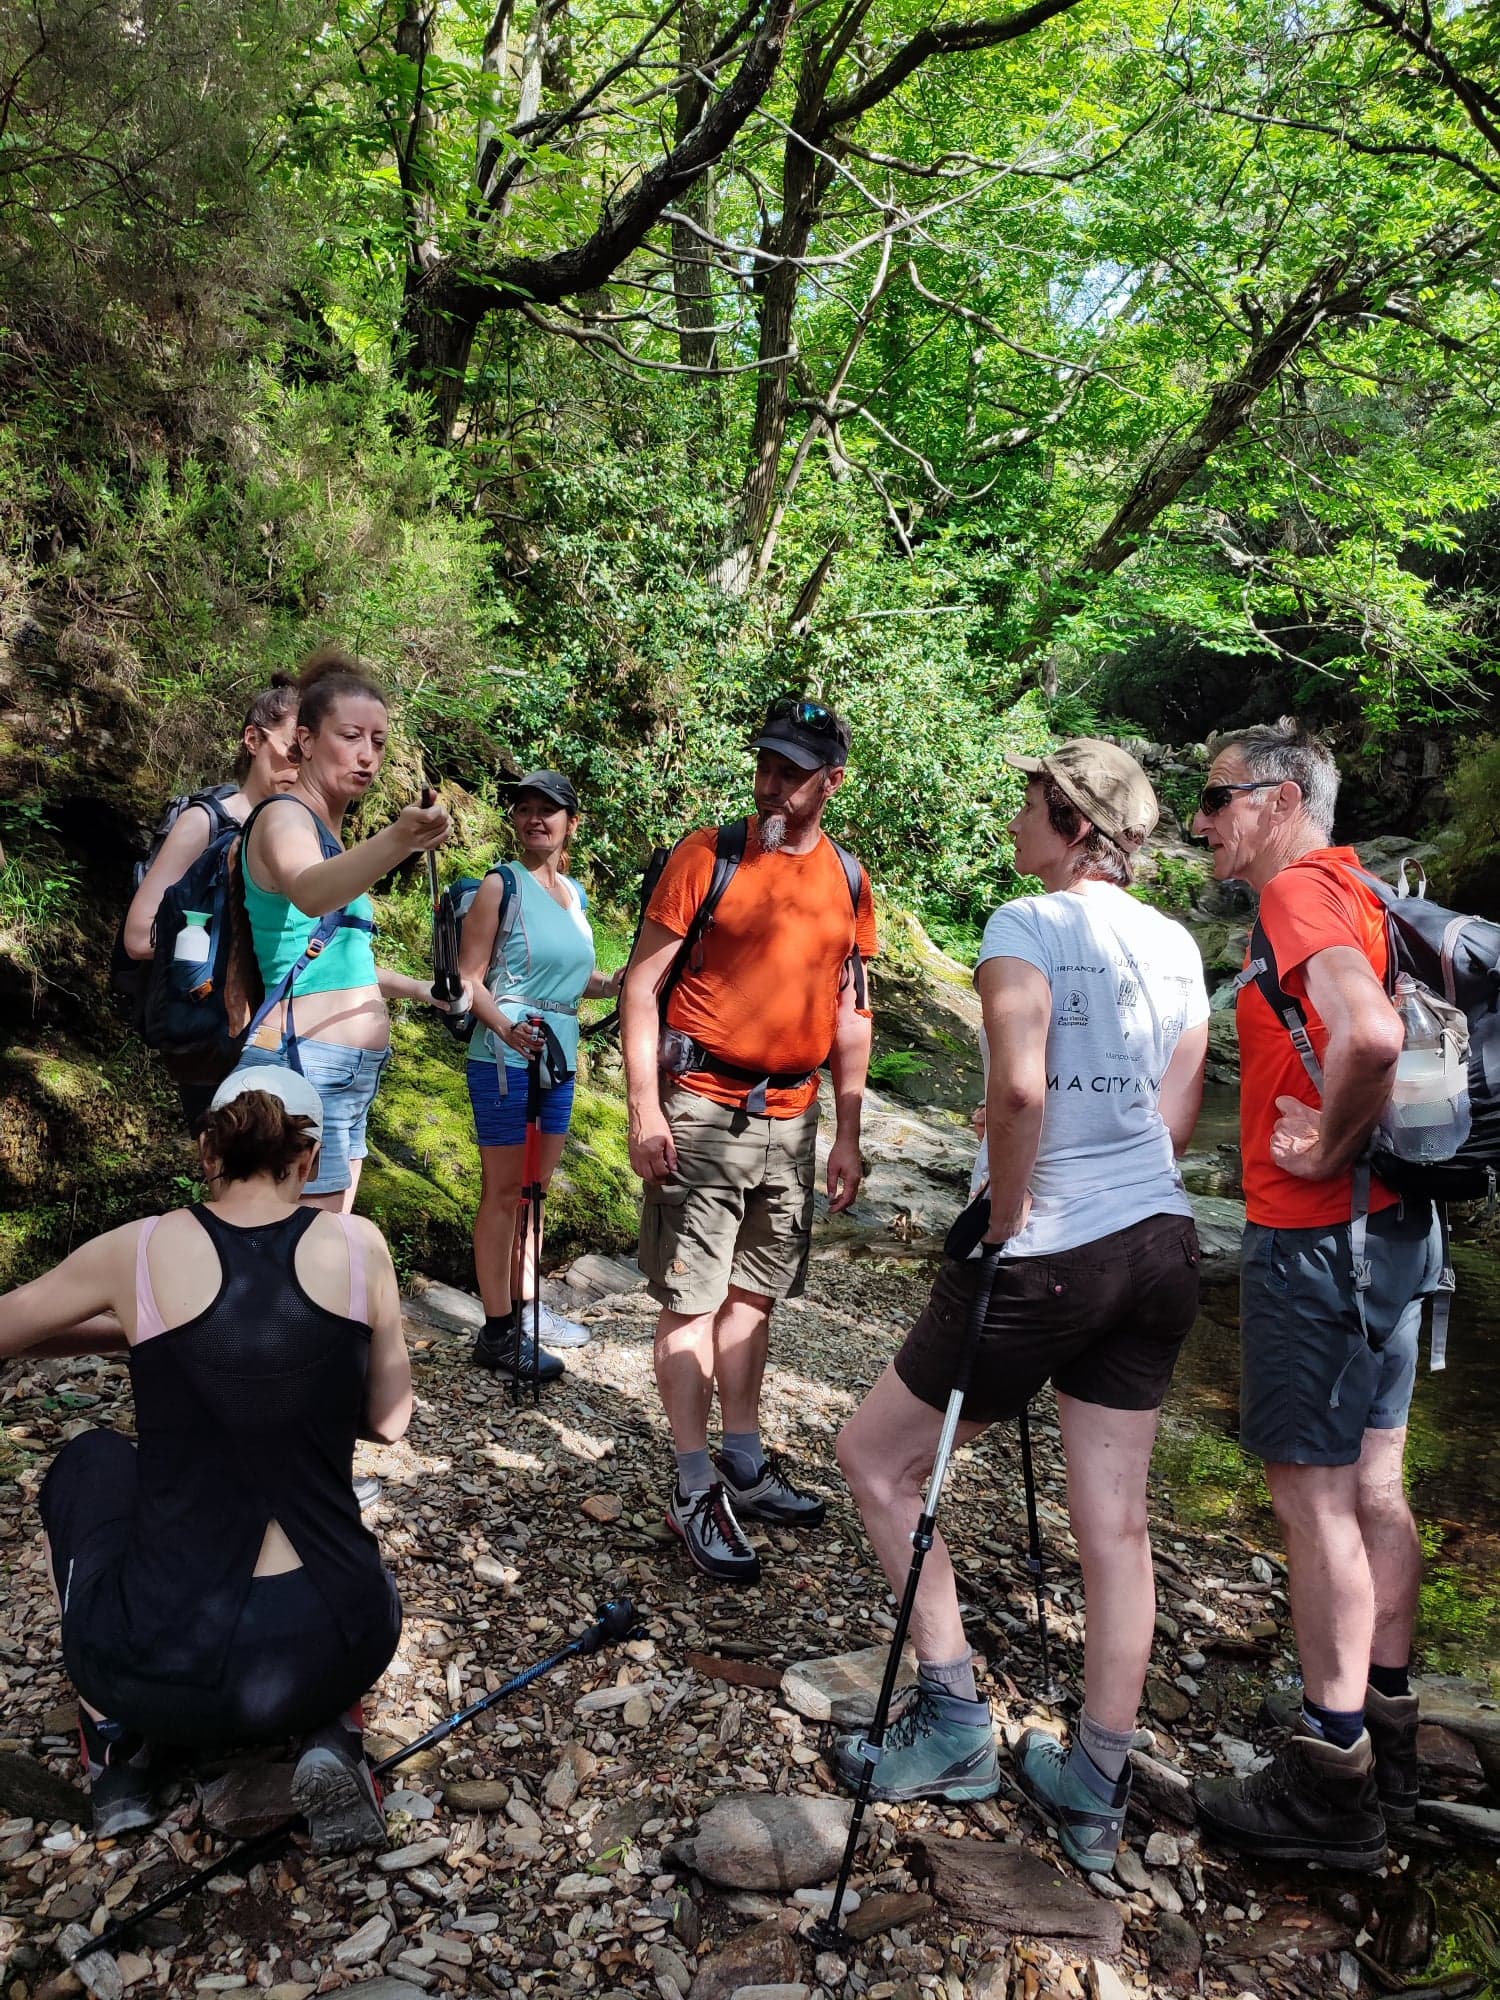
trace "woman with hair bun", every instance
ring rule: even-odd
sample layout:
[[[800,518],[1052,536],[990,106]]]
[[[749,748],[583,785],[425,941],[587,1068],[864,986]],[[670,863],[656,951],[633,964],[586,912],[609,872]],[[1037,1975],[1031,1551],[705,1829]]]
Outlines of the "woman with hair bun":
[[[237,788],[226,796],[198,793],[178,815],[141,880],[125,915],[122,937],[126,958],[148,964],[154,953],[153,929],[163,896],[231,823],[243,824],[259,804],[292,788],[297,778],[296,745],[298,690],[290,676],[277,673],[252,701],[246,713],[232,773]],[[162,1059],[177,1088],[188,1127],[195,1132],[226,1067],[201,1057],[166,1053]]]
[[[391,1442],[405,1433],[413,1402],[396,1279],[386,1242],[372,1222],[303,1207],[299,1199],[317,1161],[323,1116],[319,1093],[298,1073],[269,1066],[231,1076],[217,1090],[199,1141],[209,1201],[118,1228],[84,1245],[48,1274],[0,1299],[0,1360],[29,1351],[79,1352],[78,1323],[111,1311],[125,1334],[139,1443],[108,1429],[80,1433],[58,1451],[38,1498],[48,1564],[58,1595],[64,1661],[80,1697],[80,1735],[98,1838],[150,1825],[171,1803],[163,1746],[211,1750],[302,1736],[292,1795],[309,1822],[315,1852],[348,1852],[383,1841],[385,1827],[362,1750],[357,1705],[393,1657],[401,1629],[401,1604],[350,1486],[355,1437]]]
[[[429,988],[419,979],[377,967],[373,948],[374,912],[368,889],[408,857],[442,846],[450,834],[449,814],[440,806],[407,805],[390,825],[345,850],[341,840],[342,821],[379,776],[389,735],[388,701],[355,658],[336,646],[311,655],[298,677],[298,774],[293,788],[262,806],[247,827],[241,866],[245,905],[263,985],[270,992],[304,956],[322,920],[338,912],[342,922],[297,975],[289,998],[275,1009],[240,1056],[240,1069],[287,1064],[306,1075],[319,1092],[324,1111],[322,1152],[303,1199],[320,1207],[351,1212],[366,1148],[368,1112],[389,1056],[389,999],[434,1003]],[[467,992],[454,1009],[467,1009]]]

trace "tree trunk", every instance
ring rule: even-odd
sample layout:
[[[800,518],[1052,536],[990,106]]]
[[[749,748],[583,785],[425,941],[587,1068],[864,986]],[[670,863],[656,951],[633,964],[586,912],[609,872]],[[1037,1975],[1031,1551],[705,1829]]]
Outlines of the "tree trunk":
[[[709,171],[691,186],[678,206],[686,221],[671,223],[671,242],[679,353],[684,365],[708,369],[716,364],[715,314],[709,246],[696,231],[712,232],[715,210],[713,176]],[[686,0],[679,19],[680,64],[685,78],[677,97],[675,139],[679,146],[700,119],[708,99],[703,81],[689,73],[701,68],[712,39],[700,0]],[[718,383],[712,384],[712,401],[719,402]]]

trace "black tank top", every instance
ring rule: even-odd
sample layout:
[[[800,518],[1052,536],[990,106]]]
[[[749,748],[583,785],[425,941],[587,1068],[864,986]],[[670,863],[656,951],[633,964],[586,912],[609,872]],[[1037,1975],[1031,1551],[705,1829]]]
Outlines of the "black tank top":
[[[351,1645],[389,1618],[388,1595],[376,1539],[362,1523],[351,1484],[353,1450],[364,1405],[371,1327],[316,1304],[295,1276],[295,1249],[319,1212],[305,1208],[276,1223],[247,1228],[230,1226],[199,1204],[190,1211],[215,1243],[223,1274],[218,1296],[199,1316],[133,1347],[129,1354],[138,1436],[138,1483],[131,1535],[122,1564],[111,1576],[116,1617],[97,1604],[117,1643],[99,1648],[147,1679],[217,1685],[249,1590],[266,1525],[279,1522],[342,1638]]]

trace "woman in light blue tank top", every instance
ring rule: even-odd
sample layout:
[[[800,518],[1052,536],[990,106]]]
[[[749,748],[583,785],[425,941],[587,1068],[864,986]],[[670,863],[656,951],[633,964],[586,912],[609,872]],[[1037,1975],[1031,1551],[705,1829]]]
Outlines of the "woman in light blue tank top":
[[[519,1287],[512,1286],[516,1224],[522,1185],[529,1063],[543,1049],[567,1074],[543,1079],[539,1178],[545,1190],[559,1162],[570,1122],[579,1036],[578,1009],[581,999],[616,993],[621,976],[598,973],[583,889],[562,871],[562,861],[578,825],[577,796],[571,781],[556,771],[534,771],[517,781],[511,811],[521,859],[487,874],[464,920],[459,974],[471,990],[475,1021],[467,1072],[484,1179],[473,1234],[477,1279],[487,1318],[473,1350],[478,1366],[530,1373],[533,1337],[520,1335],[521,1299],[533,1296],[539,1273],[529,1267]],[[579,1344],[587,1335],[548,1314],[548,1338]],[[564,1364],[544,1350],[539,1368],[543,1381],[562,1374]]]

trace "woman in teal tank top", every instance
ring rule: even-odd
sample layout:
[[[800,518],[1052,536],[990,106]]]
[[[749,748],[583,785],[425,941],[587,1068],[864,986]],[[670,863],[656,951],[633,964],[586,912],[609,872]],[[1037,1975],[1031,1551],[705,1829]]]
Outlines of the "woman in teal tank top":
[[[543,1089],[539,1178],[545,1190],[560,1159],[570,1121],[579,1036],[577,1007],[582,999],[616,993],[622,975],[598,973],[583,888],[562,872],[562,860],[578,826],[578,799],[571,781],[556,771],[534,771],[517,781],[511,811],[521,859],[487,874],[464,921],[460,965],[478,1025],[471,1040],[467,1073],[482,1167],[482,1189],[473,1232],[476,1272],[486,1317],[472,1356],[480,1367],[531,1372],[533,1336],[521,1336],[521,1300],[534,1295],[539,1273],[528,1267],[519,1287],[512,1287],[516,1224],[523,1177],[525,1119],[529,1060],[543,1047],[542,1021],[566,1063],[567,1075]],[[543,1323],[547,1339],[578,1345],[587,1335],[549,1313]],[[551,1381],[563,1373],[563,1363],[543,1349],[540,1378]],[[504,902],[507,876],[512,900]]]
[[[367,890],[408,856],[441,846],[449,836],[449,818],[442,806],[407,806],[389,826],[345,851],[340,836],[345,813],[371,786],[384,760],[389,724],[386,698],[343,649],[327,648],[311,657],[299,678],[297,783],[259,813],[245,845],[240,876],[259,969],[268,993],[302,957],[321,917],[342,909],[348,919],[297,975],[290,999],[272,1013],[241,1057],[240,1067],[285,1063],[294,1032],[299,1066],[318,1090],[324,1109],[321,1153],[303,1198],[318,1207],[351,1212],[366,1146],[367,1115],[389,1055],[388,1001],[401,998],[434,1005],[429,988],[416,978],[377,967],[373,946],[374,910]]]

